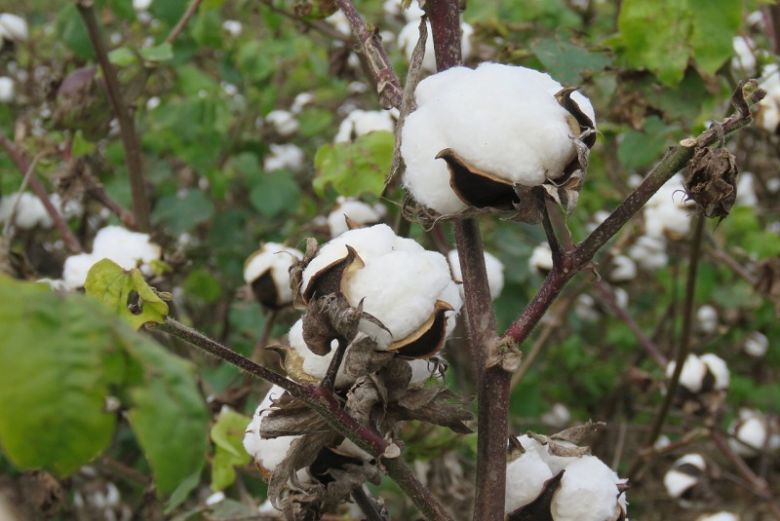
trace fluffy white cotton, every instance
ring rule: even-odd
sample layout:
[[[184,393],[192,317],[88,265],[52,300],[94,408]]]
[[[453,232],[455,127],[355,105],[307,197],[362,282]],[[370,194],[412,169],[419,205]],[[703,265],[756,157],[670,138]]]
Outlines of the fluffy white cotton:
[[[284,110],[273,110],[266,115],[265,122],[271,125],[278,134],[283,137],[288,137],[294,134],[299,129],[299,123],[298,121],[291,112]]]
[[[451,330],[455,322],[453,315],[457,313],[461,305],[460,296],[450,275],[449,267],[444,257],[439,253],[430,251],[418,252],[394,251],[381,256],[366,260],[365,266],[356,272],[347,282],[346,296],[352,306],[356,306],[362,301],[364,311],[378,319],[393,334],[389,337],[385,331],[367,324],[367,333],[371,334],[379,344],[380,348],[407,337],[419,329],[434,314],[436,300],[444,300],[457,311],[448,312],[448,329]]]
[[[664,184],[648,201],[644,208],[643,212],[645,223],[646,234],[653,237],[668,237],[674,239],[682,238],[689,231],[691,216],[688,210],[690,203],[686,198],[682,176],[677,174]]]
[[[393,110],[385,111],[366,111],[357,109],[351,112],[341,123],[334,140],[336,142],[350,142],[359,137],[375,131],[386,131],[393,132],[397,115],[397,111]]]
[[[731,448],[740,455],[748,457],[755,456],[759,451],[763,449],[767,441],[768,432],[766,420],[761,414],[753,414],[748,417],[741,420],[737,424],[732,430],[736,440],[730,440]]]
[[[780,123],[780,71],[777,64],[773,63],[764,68],[763,75],[759,83],[760,87],[765,90],[767,94],[759,103],[758,113],[756,118],[758,123],[766,130],[773,133],[776,132]]]
[[[386,209],[384,205],[380,203],[376,203],[372,205],[367,204],[357,199],[340,196],[337,201],[337,205],[330,213],[327,218],[328,225],[331,237],[336,237],[348,231],[347,216],[350,221],[359,226],[378,223],[386,214]]]
[[[274,385],[257,408],[245,433],[243,440],[244,448],[261,468],[268,474],[274,471],[277,465],[283,461],[291,445],[299,436],[283,436],[275,438],[265,439],[260,436],[260,429],[263,419],[269,415],[274,402],[284,394],[284,389]]]
[[[314,95],[309,92],[303,92],[296,95],[294,99],[290,109],[292,113],[298,114],[308,105],[314,100]]]
[[[712,334],[717,330],[718,322],[718,312],[712,305],[703,305],[698,308],[696,316],[698,327],[701,331],[707,334]]]
[[[321,356],[311,351],[306,344],[303,337],[303,321],[299,318],[289,330],[288,337],[289,346],[295,351],[290,355],[299,357],[300,363],[300,369],[303,373],[314,381],[319,382],[324,378],[331,361],[335,353],[336,341],[333,342],[333,348],[328,354]],[[342,363],[337,373],[335,385],[339,389],[350,385],[354,383],[354,379],[347,376],[344,371],[344,364]]]
[[[133,6],[134,10],[139,11],[144,11],[148,10],[152,3],[152,0],[133,0]]]
[[[750,77],[754,75],[756,70],[756,57],[753,51],[755,44],[751,39],[741,36],[737,36],[733,38],[733,47],[734,55],[731,62],[732,68],[740,74]]]
[[[466,207],[449,187],[449,175],[444,161],[434,159],[443,148],[451,148],[471,166],[513,183],[528,187],[540,185],[548,178],[554,179],[560,176],[564,168],[576,155],[569,121],[570,115],[553,97],[563,87],[548,75],[531,69],[494,63],[483,63],[474,70],[463,67],[455,67],[429,77],[420,82],[415,93],[418,109],[407,117],[402,133],[401,151],[406,164],[404,184],[418,202],[442,214],[456,213]],[[578,92],[572,97],[586,115],[595,120],[593,109],[589,101]]]
[[[404,52],[408,61],[411,61],[414,50],[419,38],[419,17],[409,21],[398,34],[398,45]],[[431,23],[427,21],[427,34],[426,45],[423,60],[421,66],[423,70],[434,73],[437,69],[432,33]],[[461,22],[461,46],[462,60],[467,61],[471,54],[471,37],[474,31],[472,26],[465,22]]]
[[[126,270],[145,265],[159,259],[162,253],[160,246],[150,241],[149,235],[130,231],[120,226],[108,226],[99,230],[94,240],[92,253],[84,253],[68,257],[65,262],[63,269],[63,279],[68,289],[75,289],[83,286],[89,269],[96,263],[104,258],[108,258]]]
[[[13,79],[7,76],[0,76],[0,103],[9,103],[13,101],[15,91]]]
[[[707,367],[703,361],[699,357],[694,354],[689,354],[686,359],[679,380],[679,384],[693,393],[697,393],[701,390],[706,373]],[[666,374],[667,378],[671,378],[675,370],[676,365],[676,361],[670,361],[666,368]]]
[[[673,467],[664,475],[664,485],[669,496],[673,498],[678,498],[688,490],[699,482],[699,477],[677,470],[684,465],[691,465],[703,473],[706,468],[706,464],[704,459],[700,454],[692,453],[683,456],[674,462]]]
[[[555,521],[613,521],[617,519],[622,509],[618,501],[619,492],[618,485],[620,480],[616,473],[595,456],[584,456],[567,466],[559,487],[553,497],[550,509]]]
[[[205,499],[204,503],[208,506],[212,506],[217,504],[225,500],[226,496],[221,490],[210,495]]]
[[[572,463],[580,459],[575,456],[558,456],[551,453],[549,449],[549,445],[543,444],[527,435],[523,435],[516,438],[527,452],[536,452],[540,457],[549,467],[553,475],[568,467]]]
[[[224,20],[222,26],[223,30],[230,34],[230,35],[235,37],[239,36],[242,32],[243,26],[241,22],[236,20]]]
[[[730,382],[730,373],[727,364],[723,359],[712,353],[701,355],[700,359],[705,365],[710,373],[715,378],[714,387],[715,390],[724,390],[728,389]]]
[[[629,248],[628,255],[637,262],[639,266],[646,270],[654,270],[662,268],[666,266],[668,262],[668,256],[666,252],[667,243],[664,237],[659,237],[648,235],[644,235],[639,237],[633,245]]]
[[[416,1],[412,0],[408,8],[404,9],[402,0],[386,0],[383,4],[383,9],[386,15],[391,16],[397,16],[403,13],[404,16],[407,22],[415,20],[419,21],[420,18],[424,15],[424,11],[421,9]]]
[[[500,260],[490,253],[485,250],[484,255],[486,271],[491,298],[494,300],[500,296],[504,286],[504,265]],[[462,274],[459,259],[458,251],[455,248],[448,253],[448,259],[453,279],[457,282],[462,283]],[[463,286],[460,286],[461,296],[463,298]]]
[[[743,172],[738,176],[737,187],[737,192],[735,204],[744,206],[755,207],[758,203],[758,199],[755,190],[755,179],[753,174],[749,172]]]
[[[724,511],[711,514],[706,514],[698,517],[696,521],[740,521],[739,516],[730,512]]]
[[[612,259],[611,264],[610,279],[614,282],[624,282],[632,280],[636,277],[637,271],[636,263],[629,257],[624,255],[617,255]]]
[[[287,247],[281,244],[270,242],[264,244],[260,249],[247,259],[244,268],[244,279],[246,283],[250,284],[269,271],[277,292],[277,305],[285,305],[291,303],[293,299],[290,283],[289,270],[293,264],[303,258],[303,254],[299,250]]]
[[[506,473],[505,513],[508,514],[528,504],[538,497],[542,491],[545,481],[554,476],[548,465],[543,461],[538,452],[528,450],[520,456],[507,464]]]
[[[26,20],[20,16],[9,13],[0,13],[0,40],[4,39],[13,41],[22,42],[26,41],[28,38],[28,26]]]
[[[767,353],[769,345],[769,340],[763,333],[756,331],[749,334],[745,340],[743,346],[744,351],[750,356],[758,358],[762,357]]]
[[[571,414],[568,408],[563,403],[555,403],[550,410],[542,415],[541,420],[545,425],[556,428],[564,428],[571,420]]]
[[[348,20],[345,15],[340,9],[335,12],[324,20],[340,33],[345,36],[351,36],[351,28]]]
[[[304,165],[304,154],[301,148],[293,144],[270,144],[270,154],[264,158],[264,170],[268,172],[276,170],[288,170],[294,172],[301,170]]]
[[[579,295],[574,306],[575,315],[581,320],[588,322],[595,322],[599,320],[600,315],[595,306],[595,301],[591,295],[583,293],[584,294]]]
[[[16,209],[13,219],[14,224],[20,229],[26,230],[37,227],[48,228],[52,226],[52,222],[43,204],[38,197],[31,193],[27,192],[22,192],[21,194],[17,192],[0,197],[0,222],[6,222],[11,216],[15,205]]]
[[[544,242],[535,247],[529,259],[529,265],[531,269],[541,273],[545,273],[553,269],[553,263],[552,252],[548,243]]]

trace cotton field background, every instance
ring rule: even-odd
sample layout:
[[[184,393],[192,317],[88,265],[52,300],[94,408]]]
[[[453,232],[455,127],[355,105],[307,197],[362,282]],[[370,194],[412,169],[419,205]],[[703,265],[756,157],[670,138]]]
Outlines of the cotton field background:
[[[0,4],[0,520],[267,520],[758,521],[780,519],[780,5],[770,0],[497,0],[489,2],[446,0],[3,0]]]

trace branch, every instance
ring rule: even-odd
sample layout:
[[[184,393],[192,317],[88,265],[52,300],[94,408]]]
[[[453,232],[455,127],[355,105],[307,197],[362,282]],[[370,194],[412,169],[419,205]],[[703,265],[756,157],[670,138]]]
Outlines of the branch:
[[[361,448],[379,459],[386,469],[388,474],[413,501],[418,508],[432,521],[446,521],[450,519],[443,507],[433,495],[419,482],[410,468],[397,454],[397,446],[389,443],[373,430],[359,422],[342,409],[340,401],[331,391],[319,386],[303,385],[260,365],[197,331],[184,325],[168,317],[163,324],[148,323],[146,327],[163,331],[223,360],[253,376],[279,386],[304,403],[317,413],[336,431],[352,441]]]
[[[142,168],[142,157],[133,119],[122,95],[116,72],[108,58],[107,49],[98,24],[94,8],[93,0],[77,0],[77,7],[85,23],[105,80],[106,88],[109,100],[119,124],[121,138],[125,152],[132,193],[133,207],[136,221],[140,230],[146,232],[150,227],[149,215],[150,211]]]
[[[289,12],[274,5],[273,0],[261,0],[261,3],[267,7],[273,12],[299,23],[308,28],[313,29],[327,36],[345,43],[350,43],[351,39],[345,36],[327,23],[322,22],[315,20],[308,20],[300,17],[293,13]]]
[[[176,24],[164,41],[167,43],[173,44],[192,17],[193,17],[202,1],[203,0],[192,0],[180,19]]]
[[[79,253],[83,250],[79,241],[70,229],[58,211],[51,202],[48,194],[43,184],[34,173],[33,169],[21,150],[20,150],[0,131],[0,142],[16,166],[23,176],[29,176],[28,183],[31,189],[40,200],[44,207],[54,226],[60,234],[63,240],[65,245],[71,253]]]
[[[394,72],[376,31],[370,31],[362,17],[357,11],[352,0],[336,0],[336,2],[348,20],[353,34],[359,45],[369,70],[375,82],[378,95],[383,106],[387,108],[394,107],[399,108],[402,101],[403,93],[399,80]]]

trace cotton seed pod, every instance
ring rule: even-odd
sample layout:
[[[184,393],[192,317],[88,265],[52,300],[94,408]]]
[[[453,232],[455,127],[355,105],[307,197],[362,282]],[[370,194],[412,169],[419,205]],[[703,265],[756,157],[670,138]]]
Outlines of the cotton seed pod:
[[[351,229],[379,223],[384,217],[387,211],[384,205],[378,203],[371,205],[365,203],[359,200],[352,198],[339,197],[337,201],[337,205],[330,213],[327,218],[327,221],[331,237],[334,238],[342,234]]]
[[[244,281],[250,285],[257,300],[263,305],[271,309],[279,309],[292,303],[293,296],[290,284],[289,270],[295,263],[303,258],[303,254],[299,250],[287,247],[281,244],[270,242],[262,245],[262,247],[248,258],[244,266]]]
[[[740,517],[737,515],[730,512],[724,511],[711,514],[705,514],[697,517],[696,521],[740,521]]]
[[[704,147],[696,150],[693,157],[688,166],[688,174],[685,185],[688,196],[698,204],[706,217],[718,217],[722,218],[728,215],[737,198],[737,176],[738,172],[735,156],[725,149],[721,148],[715,150]]]
[[[679,384],[692,393],[697,393],[702,390],[703,385],[707,370],[706,366],[700,358],[694,354],[689,354],[684,363],[682,371],[680,375]],[[666,368],[666,374],[667,378],[671,378],[675,371],[676,361],[670,361]]]
[[[494,63],[483,63],[474,70],[463,67],[455,67],[431,76],[418,84],[415,94],[418,109],[408,116],[403,129],[401,150],[406,166],[404,185],[418,203],[444,216],[461,213],[470,208],[510,211],[519,219],[538,223],[539,215],[528,191],[535,187],[544,187],[549,195],[565,206],[573,206],[584,175],[588,148],[595,141],[594,124],[595,116],[590,102],[580,93],[565,89],[548,75],[531,69]]]
[[[507,463],[506,480],[505,513],[509,514],[529,504],[541,494],[547,480],[552,479],[553,475],[551,469],[536,450],[528,450]]]
[[[500,296],[504,286],[504,265],[500,260],[489,252],[485,251],[484,255],[486,271],[489,289],[491,297],[494,300]],[[451,271],[453,279],[457,282],[462,284],[462,275],[459,258],[458,251],[454,249],[449,252],[447,257]],[[460,285],[461,298],[464,298],[463,286]]]
[[[714,380],[710,387],[718,392],[719,391],[728,389],[730,382],[730,373],[727,364],[723,359],[712,353],[701,355],[700,360],[705,364],[708,373],[712,376]]]
[[[664,475],[664,485],[669,496],[675,499],[688,499],[692,496],[703,477],[707,467],[704,459],[700,454],[692,453],[683,456],[674,462],[673,467]]]
[[[769,340],[762,332],[755,331],[750,333],[744,341],[743,346],[745,353],[754,358],[760,358],[766,355],[769,345]]]
[[[566,467],[559,488],[554,494],[550,509],[554,521],[622,521],[626,519],[627,502],[620,486],[625,483],[616,473],[595,456],[583,456]]]
[[[665,267],[668,262],[668,256],[666,252],[667,244],[665,238],[656,236],[644,235],[639,237],[633,245],[629,249],[629,257],[636,261],[639,266],[646,270],[656,270]]]

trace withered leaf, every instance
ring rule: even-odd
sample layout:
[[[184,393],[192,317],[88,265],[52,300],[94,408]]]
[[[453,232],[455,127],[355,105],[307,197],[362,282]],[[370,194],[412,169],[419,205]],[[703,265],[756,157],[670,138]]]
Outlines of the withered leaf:
[[[604,431],[606,427],[606,423],[600,421],[594,422],[590,420],[583,424],[573,426],[563,430],[550,436],[551,440],[559,440],[569,442],[578,445],[592,445]]]
[[[389,403],[387,410],[387,417],[396,420],[418,420],[447,427],[458,433],[468,433],[473,432],[467,423],[473,420],[472,415],[455,394],[443,387],[438,387],[433,393],[426,388],[411,390],[401,402]]]
[[[378,351],[376,342],[369,336],[359,333],[351,343],[346,353],[343,365],[343,370],[346,375],[355,378],[378,371],[394,358],[395,354],[391,352],[383,351]]]

